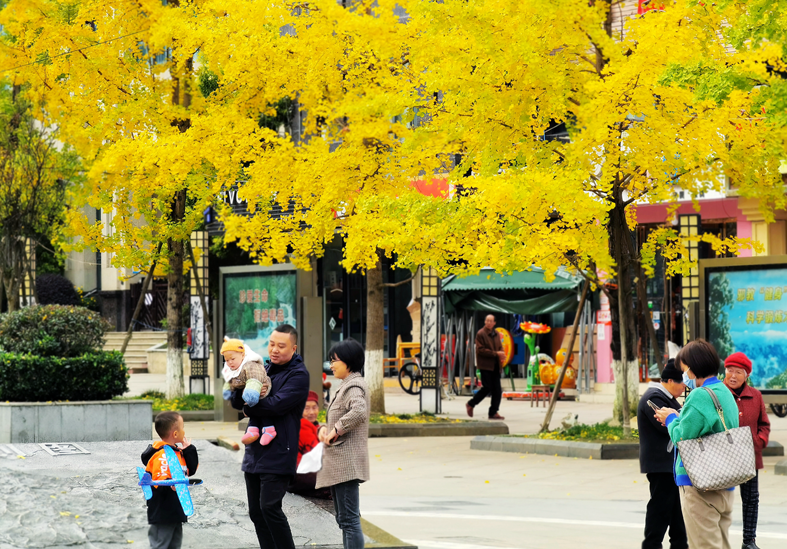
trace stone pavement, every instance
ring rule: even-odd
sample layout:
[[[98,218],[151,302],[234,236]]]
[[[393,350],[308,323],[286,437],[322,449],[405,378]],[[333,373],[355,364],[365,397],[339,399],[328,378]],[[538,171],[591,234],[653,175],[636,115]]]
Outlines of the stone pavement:
[[[149,441],[81,443],[91,454],[52,457],[35,444],[16,444],[16,448],[29,455],[24,459],[6,457],[0,459],[0,484],[3,494],[0,504],[0,549],[37,547],[62,548],[77,546],[93,549],[107,549],[134,544],[145,548],[148,544],[146,506],[135,469]],[[224,450],[202,439],[194,442],[200,453],[200,466],[196,476],[206,483],[191,489],[196,512],[184,529],[183,547],[202,549],[234,549],[258,547],[252,524],[248,519],[245,486],[240,466],[241,453]],[[283,503],[298,546],[341,547],[342,536],[333,516],[305,499],[288,494]]]
[[[470,437],[438,437],[434,438],[370,438],[371,480],[361,486],[361,506],[364,517],[397,537],[425,549],[456,549],[491,548],[556,549],[583,547],[611,549],[640,547],[649,488],[636,460],[614,461],[587,460],[538,455],[523,455],[470,450]],[[787,477],[773,475],[774,464],[782,458],[764,458],[766,469],[760,472],[761,499],[758,544],[762,549],[786,547],[787,541]],[[546,409],[531,407],[529,402],[503,400],[501,410],[512,433],[536,433]],[[594,423],[611,417],[611,405],[558,401],[551,428],[557,427],[563,418],[577,416],[582,423]],[[240,438],[235,423],[189,422],[186,429],[195,436]],[[418,398],[390,388],[386,390],[386,408],[389,413],[417,413]],[[787,446],[787,420],[771,415],[772,439]],[[466,418],[464,398],[443,401],[443,412],[452,417]],[[741,542],[740,500],[736,493],[732,539],[733,547]],[[489,400],[475,409],[483,419]]]

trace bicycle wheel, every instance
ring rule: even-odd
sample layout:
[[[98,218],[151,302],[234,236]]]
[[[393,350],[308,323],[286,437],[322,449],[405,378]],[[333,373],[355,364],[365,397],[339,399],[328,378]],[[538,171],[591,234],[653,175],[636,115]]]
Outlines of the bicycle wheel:
[[[416,363],[412,362],[403,365],[399,372],[398,380],[400,385],[405,392],[412,395],[420,394],[422,376],[420,368]]]
[[[787,417],[787,404],[770,404],[771,409],[777,417],[782,418]]]

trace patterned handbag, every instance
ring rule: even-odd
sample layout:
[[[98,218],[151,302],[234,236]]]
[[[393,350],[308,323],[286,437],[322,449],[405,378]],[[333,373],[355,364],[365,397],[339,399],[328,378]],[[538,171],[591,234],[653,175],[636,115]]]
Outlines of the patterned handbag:
[[[705,387],[700,387],[710,394],[725,430],[726,431],[708,435],[695,439],[677,442],[679,455],[693,485],[700,491],[724,490],[742,484],[756,476],[756,467],[752,434],[749,427],[727,428],[721,404],[713,391]]]

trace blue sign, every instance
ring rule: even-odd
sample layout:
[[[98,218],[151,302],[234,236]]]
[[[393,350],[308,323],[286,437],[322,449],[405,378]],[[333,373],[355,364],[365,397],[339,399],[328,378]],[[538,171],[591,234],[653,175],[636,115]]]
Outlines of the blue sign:
[[[752,362],[751,380],[754,386],[765,389],[782,389],[787,387],[787,268],[753,267],[749,270],[733,270],[709,273],[706,296],[707,306],[708,338],[715,346],[722,360],[735,351],[744,352]]]

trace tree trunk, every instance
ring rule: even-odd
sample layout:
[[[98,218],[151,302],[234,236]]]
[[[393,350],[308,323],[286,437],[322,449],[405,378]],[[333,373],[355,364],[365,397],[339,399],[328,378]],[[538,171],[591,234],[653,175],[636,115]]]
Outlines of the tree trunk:
[[[646,276],[640,262],[638,270],[637,293],[644,330],[647,335],[650,345],[653,350],[660,375],[663,371],[664,367],[663,353],[659,347],[654,325],[647,305],[648,301],[647,297]]]
[[[365,364],[365,377],[370,393],[371,412],[385,414],[385,405],[383,375],[384,323],[384,301],[382,263],[378,253],[378,261],[374,268],[368,270],[366,275],[367,283],[367,314]]]
[[[631,288],[631,240],[632,236],[625,217],[625,208],[622,196],[617,196],[615,208],[610,212],[609,230],[611,250],[616,260],[618,289],[614,294],[617,307],[611,307],[613,327],[613,366],[615,370],[616,396],[613,412],[623,426],[624,437],[630,436],[631,403],[637,401],[638,393],[638,368],[636,360],[631,360],[635,355],[633,348],[635,332],[633,324],[633,302]],[[617,326],[618,338],[614,337]]]
[[[169,264],[167,298],[167,398],[179,398],[184,395],[183,355],[183,308],[184,304],[183,293],[183,281],[184,241],[170,238],[167,243]],[[172,220],[181,224],[185,211],[186,194],[184,189],[177,192],[172,205]]]
[[[6,292],[8,307],[8,312],[13,312],[19,309],[20,294],[18,281],[14,278],[11,278],[4,281]]]
[[[18,310],[20,305],[20,289],[23,282],[24,264],[24,245],[22,240],[14,237],[7,237],[3,243],[3,263],[2,282],[4,286],[8,305],[8,312],[12,312]]]

